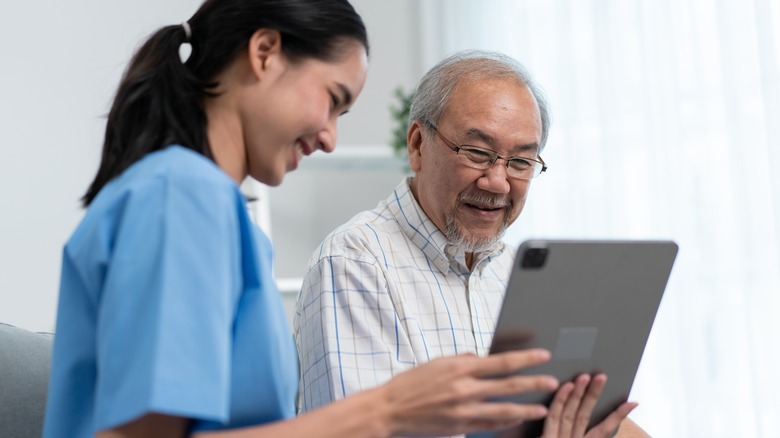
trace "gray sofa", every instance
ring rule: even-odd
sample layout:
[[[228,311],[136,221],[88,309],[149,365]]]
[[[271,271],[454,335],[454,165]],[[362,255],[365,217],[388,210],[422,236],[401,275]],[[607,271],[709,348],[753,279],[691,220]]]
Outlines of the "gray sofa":
[[[48,383],[53,335],[45,333],[36,333],[6,324],[0,323],[0,436],[4,438],[16,438],[41,437]]]

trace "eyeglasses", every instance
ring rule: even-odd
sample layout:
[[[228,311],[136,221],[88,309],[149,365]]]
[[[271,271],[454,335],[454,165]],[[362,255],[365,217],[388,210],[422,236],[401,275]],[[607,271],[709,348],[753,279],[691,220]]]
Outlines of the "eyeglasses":
[[[486,170],[492,167],[498,159],[506,161],[507,176],[515,179],[528,180],[538,176],[547,170],[547,166],[540,156],[536,159],[521,157],[513,157],[505,158],[493,151],[469,145],[457,145],[444,137],[433,124],[429,122],[425,122],[449,148],[457,154],[463,164],[474,169]]]

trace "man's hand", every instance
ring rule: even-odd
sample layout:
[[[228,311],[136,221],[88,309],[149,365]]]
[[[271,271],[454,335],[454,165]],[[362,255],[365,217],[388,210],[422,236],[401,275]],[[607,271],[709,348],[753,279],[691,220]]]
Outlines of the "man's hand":
[[[602,421],[589,430],[586,430],[594,408],[604,388],[607,378],[605,374],[598,374],[592,378],[585,373],[576,378],[574,382],[568,382],[562,385],[556,393],[550,406],[548,415],[545,421],[543,438],[606,438],[611,437],[620,424],[638,404],[631,402],[623,403]]]

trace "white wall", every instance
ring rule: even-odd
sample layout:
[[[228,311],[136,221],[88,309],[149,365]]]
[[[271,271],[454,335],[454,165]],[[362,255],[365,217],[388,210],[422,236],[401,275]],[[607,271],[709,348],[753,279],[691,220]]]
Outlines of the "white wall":
[[[122,71],[137,44],[158,27],[187,20],[201,2],[196,0],[123,0],[119,1],[77,0],[66,2],[45,0],[34,2],[16,2],[5,6],[0,14],[0,82],[3,86],[0,108],[0,200],[0,321],[34,330],[51,330],[54,326],[61,248],[84,213],[78,202],[94,174],[98,163],[105,115]],[[352,2],[366,21],[372,45],[369,78],[360,100],[340,125],[340,149],[377,145],[381,148],[390,139],[391,123],[388,110],[394,86],[401,85],[411,87],[420,73],[415,35],[402,31],[414,17],[415,3],[411,0],[384,2],[359,0]],[[290,190],[271,194],[271,198],[294,200],[306,193],[308,184],[298,184],[290,177]],[[321,201],[337,194],[339,187],[317,181]],[[346,213],[343,208],[332,219],[319,207],[316,212],[324,225],[339,223]],[[299,202],[300,217],[314,217],[315,212],[305,202]],[[392,188],[382,181],[374,190],[382,196]],[[316,245],[311,241],[298,246]]]
[[[3,86],[3,95],[0,99],[0,194],[3,203],[0,218],[0,321],[36,330],[51,330],[54,322],[61,248],[82,215],[78,201],[94,173],[98,162],[105,113],[125,63],[138,41],[159,25],[179,22],[188,17],[197,3],[193,0],[158,1],[146,0],[122,1],[78,0],[67,2],[46,0],[38,2],[13,2],[13,6],[6,5],[0,17],[0,51],[3,55],[0,82]]]

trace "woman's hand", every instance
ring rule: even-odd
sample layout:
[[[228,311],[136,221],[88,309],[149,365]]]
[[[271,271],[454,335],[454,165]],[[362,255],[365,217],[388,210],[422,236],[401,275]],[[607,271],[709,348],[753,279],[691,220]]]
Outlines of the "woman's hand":
[[[545,421],[543,438],[600,438],[611,437],[620,424],[637,405],[636,403],[623,403],[602,421],[589,430],[586,430],[594,408],[604,388],[607,378],[605,374],[599,374],[591,378],[587,373],[577,377],[574,382],[568,382],[562,385],[556,393],[550,406],[548,415]]]
[[[512,427],[524,421],[542,419],[548,412],[542,404],[521,404],[487,400],[491,398],[511,396],[523,392],[552,392],[559,386],[555,377],[542,375],[520,376],[511,374],[518,370],[542,364],[550,359],[550,354],[547,350],[534,349],[497,354],[482,358],[470,354],[439,358],[400,374],[382,387],[389,411],[391,435],[440,435],[466,433],[478,430],[488,430]],[[491,376],[508,376],[495,378]]]

